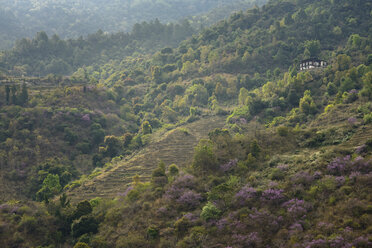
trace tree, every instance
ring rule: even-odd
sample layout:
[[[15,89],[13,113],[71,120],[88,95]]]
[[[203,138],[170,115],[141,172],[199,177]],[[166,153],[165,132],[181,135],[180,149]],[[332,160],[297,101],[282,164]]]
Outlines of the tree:
[[[309,56],[308,57],[317,57],[319,54],[321,50],[320,42],[317,40],[307,40],[309,41],[305,41],[304,48],[305,46],[305,52],[303,52]]]
[[[19,104],[22,105],[26,104],[28,101],[28,93],[27,86],[24,82],[21,89],[21,93],[19,99]]]
[[[6,98],[6,104],[9,105],[10,101],[10,89],[8,85],[5,86]]]
[[[17,104],[17,97],[16,95],[17,89],[15,85],[12,85],[11,89],[12,97],[12,104],[15,104],[13,105]]]
[[[351,64],[351,59],[348,55],[342,54],[341,54],[337,56],[337,60],[336,67],[337,70],[342,71],[349,69]]]
[[[48,202],[50,197],[60,192],[62,188],[60,184],[59,176],[57,175],[48,174],[46,178],[44,180],[42,184],[42,188],[36,193],[36,197],[39,201],[43,201]]]
[[[142,124],[141,129],[142,129],[142,133],[145,135],[147,134],[151,134],[152,132],[152,128],[149,122],[148,121],[144,121]]]
[[[306,90],[304,93],[304,97],[300,99],[299,107],[301,112],[302,112],[306,114],[314,114],[316,111],[316,106],[311,96],[311,94],[309,90]]]
[[[106,155],[110,157],[114,157],[118,155],[120,152],[122,148],[122,146],[121,142],[119,138],[115,136],[106,136],[104,140],[104,142],[106,145]]]
[[[91,204],[86,200],[79,202],[74,213],[74,219],[78,219],[82,216],[90,214],[93,210]]]
[[[360,95],[369,99],[370,101],[372,98],[372,72],[368,72],[363,78],[363,86],[364,84],[362,91],[361,89]]]
[[[202,172],[203,174],[208,171],[213,171],[211,170],[217,169],[217,160],[215,155],[213,151],[213,146],[212,142],[204,139],[202,139],[196,147],[194,153],[193,161],[192,166],[193,167],[195,171]]]
[[[173,176],[174,177],[179,174],[179,169],[177,165],[175,164],[171,164],[168,169],[170,176]]]
[[[73,223],[71,228],[72,230],[72,234],[74,238],[80,237],[82,235],[86,233],[92,233],[94,234],[98,232],[98,222],[94,217],[90,216],[83,216],[78,220]]]
[[[200,215],[202,219],[206,220],[207,221],[209,220],[218,218],[220,216],[221,212],[213,203],[209,202],[202,208],[202,211]]]
[[[261,151],[261,149],[259,145],[258,146],[258,142],[255,138],[250,145],[251,154],[256,158],[258,157]]]
[[[165,169],[165,165],[163,161],[160,161],[157,168],[153,171],[152,176],[152,180],[151,180],[154,187],[154,188],[161,187],[165,186],[167,184],[168,180],[167,176],[166,175]]]

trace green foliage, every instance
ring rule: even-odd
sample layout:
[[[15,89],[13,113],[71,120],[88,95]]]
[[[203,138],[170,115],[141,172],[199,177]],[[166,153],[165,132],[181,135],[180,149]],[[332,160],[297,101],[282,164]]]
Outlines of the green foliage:
[[[171,164],[168,169],[170,175],[174,177],[175,176],[177,176],[179,172],[179,169],[177,165],[173,164]]]
[[[372,123],[372,113],[370,113],[365,115],[364,114],[363,120],[365,124],[367,124]]]
[[[213,145],[211,141],[201,139],[199,143],[195,148],[192,166],[195,171],[203,173],[203,174],[207,172],[212,171],[217,167],[217,162],[216,157],[213,150]]]
[[[252,155],[256,158],[258,158],[259,155],[261,151],[261,147],[259,145],[257,140],[255,139],[251,142],[250,146],[250,150]]]
[[[305,46],[305,51],[304,53],[307,58],[313,57],[317,57],[319,54],[321,50],[321,46],[319,40],[312,40],[310,41],[305,41],[304,48]]]
[[[122,147],[122,143],[120,139],[118,137],[114,136],[106,136],[104,140],[104,142],[106,146],[105,155],[106,155],[112,158],[113,157],[118,156],[121,151]]]
[[[202,208],[202,211],[200,215],[202,219],[204,219],[206,221],[216,219],[220,216],[221,212],[213,203],[209,202]]]
[[[195,84],[187,89],[185,93],[186,93],[188,101],[192,106],[202,106],[207,104],[208,100],[208,94],[207,90],[204,86],[199,84]]]
[[[152,173],[152,179],[151,177],[152,183],[154,188],[160,187],[164,187],[164,185],[166,185],[168,181],[168,177],[167,177],[165,169],[165,165],[163,161],[159,162],[158,166]]]
[[[92,211],[92,207],[89,201],[85,200],[86,201],[79,202],[73,215],[74,219],[78,219],[82,216],[84,216],[90,214]]]
[[[90,216],[83,216],[78,220],[74,221],[74,222],[71,227],[72,232],[72,236],[75,238],[79,237],[84,234],[88,233],[92,233],[94,234],[98,232],[98,223],[96,219],[94,217]]]
[[[151,239],[157,239],[159,236],[159,231],[157,227],[155,226],[150,226],[149,228],[148,226],[147,233],[148,237]]]
[[[304,92],[304,97],[300,99],[299,107],[301,112],[302,112],[305,114],[313,114],[315,113],[317,108],[315,104],[315,103],[312,98],[309,90],[308,90]]]
[[[367,99],[371,100],[372,98],[372,73],[371,71],[367,73],[363,76],[363,87],[361,91],[360,90],[360,95],[367,98]]]
[[[148,121],[144,121],[141,126],[142,132],[144,135],[149,134],[153,133],[152,132],[152,128],[149,122]]]
[[[44,180],[41,188],[36,194],[36,198],[40,201],[44,201],[48,202],[50,198],[60,192],[62,188],[60,184],[60,180],[58,175],[56,175],[48,174],[46,178]]]
[[[73,248],[89,248],[91,247],[87,244],[83,242],[77,242],[74,246]]]

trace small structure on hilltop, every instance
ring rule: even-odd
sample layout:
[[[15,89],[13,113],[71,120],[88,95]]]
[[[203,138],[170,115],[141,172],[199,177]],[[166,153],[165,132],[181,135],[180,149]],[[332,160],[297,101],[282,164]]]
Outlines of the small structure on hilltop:
[[[301,61],[300,66],[300,71],[311,69],[318,68],[323,68],[327,66],[329,64],[326,61],[315,58],[308,58],[310,59],[303,60]]]

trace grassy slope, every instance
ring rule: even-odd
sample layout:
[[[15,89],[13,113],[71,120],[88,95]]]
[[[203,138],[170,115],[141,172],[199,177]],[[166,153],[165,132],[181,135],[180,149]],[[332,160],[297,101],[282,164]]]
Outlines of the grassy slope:
[[[186,166],[192,159],[193,151],[199,140],[207,137],[209,131],[214,129],[223,127],[225,122],[226,117],[212,116],[206,116],[194,122],[183,126],[179,128],[164,132],[160,131],[152,135],[152,141],[143,149],[127,158],[119,162],[113,167],[107,169],[102,173],[93,179],[85,182],[81,186],[68,191],[68,196],[75,202],[87,199],[91,199],[96,197],[109,198],[113,198],[125,190],[132,181],[133,176],[139,174],[141,181],[146,181],[150,180],[152,170],[155,168],[159,161],[163,161],[166,165],[175,164],[182,167]]]

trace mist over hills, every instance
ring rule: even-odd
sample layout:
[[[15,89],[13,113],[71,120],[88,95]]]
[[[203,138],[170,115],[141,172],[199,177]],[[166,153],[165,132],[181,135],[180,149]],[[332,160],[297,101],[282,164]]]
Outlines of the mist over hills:
[[[62,38],[75,38],[96,32],[100,29],[109,33],[121,31],[126,32],[131,30],[134,24],[153,20],[157,18],[163,23],[174,22],[187,18],[204,14],[203,23],[195,24],[196,27],[201,24],[215,22],[219,18],[223,19],[229,15],[232,11],[252,7],[254,4],[261,5],[267,0],[235,0],[231,1],[221,0],[205,0],[201,1],[191,0],[186,1],[174,0],[153,1],[147,0],[112,0],[108,1],[90,0],[79,1],[65,0],[44,1],[30,0],[17,1],[3,0],[0,6],[0,49],[10,48],[14,43],[16,39],[34,36],[37,32],[44,31],[49,35],[57,34]],[[198,22],[198,18],[194,20]]]

